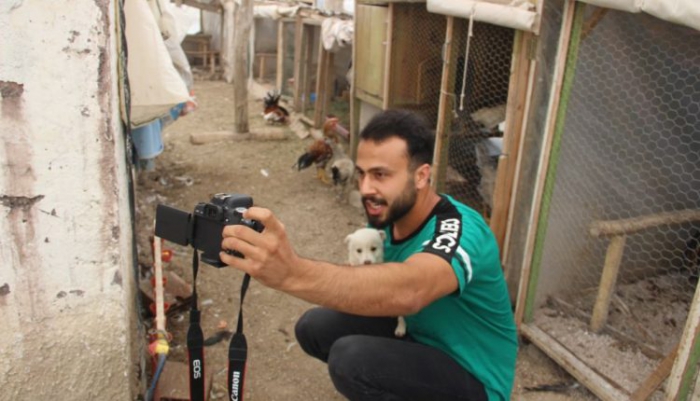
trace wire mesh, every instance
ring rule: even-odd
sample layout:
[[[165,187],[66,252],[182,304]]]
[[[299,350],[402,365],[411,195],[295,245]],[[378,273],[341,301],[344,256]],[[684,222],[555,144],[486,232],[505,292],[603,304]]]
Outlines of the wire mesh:
[[[445,39],[446,20],[444,16],[427,12],[424,4],[399,3],[394,5],[392,29],[391,70],[389,76],[390,81],[389,96],[390,107],[409,109],[416,111],[424,115],[432,125],[436,127],[440,96],[440,85],[442,73],[442,50]]]
[[[537,292],[534,323],[559,341],[586,363],[628,391],[634,391],[640,383],[676,345],[681,337],[698,279],[700,248],[700,113],[700,33],[650,16],[587,7],[569,101],[566,110],[557,166],[553,192],[544,196],[549,208]],[[623,253],[612,291],[607,299],[609,310],[602,335],[590,334],[588,322],[597,309],[595,305],[601,291],[601,278],[609,246],[615,237],[624,237]],[[603,222],[619,230],[617,234],[598,235],[590,229]],[[651,399],[661,399],[660,392]]]
[[[452,49],[454,66],[449,83],[451,104],[449,134],[446,140],[448,144],[447,171],[443,190],[481,213],[488,218],[491,211],[497,164],[503,132],[498,124],[505,121],[505,113],[508,91],[514,36],[514,30],[485,23],[474,22],[467,55],[467,45],[469,34],[469,21],[464,19],[456,19]]]

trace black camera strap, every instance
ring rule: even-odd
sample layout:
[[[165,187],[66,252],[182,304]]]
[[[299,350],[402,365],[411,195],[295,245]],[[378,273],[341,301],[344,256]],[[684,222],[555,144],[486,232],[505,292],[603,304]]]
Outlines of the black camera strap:
[[[206,399],[205,392],[204,371],[204,338],[200,323],[201,314],[197,306],[198,302],[196,288],[196,284],[199,262],[197,249],[195,250],[192,261],[193,279],[192,306],[190,312],[190,324],[187,336],[187,342],[189,361],[190,401],[202,401]],[[243,303],[250,281],[250,276],[246,273],[243,278],[241,286],[239,311],[236,331],[232,337],[229,346],[228,386],[229,400],[234,401],[242,401],[246,369],[247,351],[247,342],[243,330]]]
[[[192,305],[190,311],[190,323],[187,335],[187,344],[189,364],[190,401],[205,401],[205,397],[204,344],[203,345],[204,338],[200,323],[201,314],[197,307],[198,303],[196,285],[199,262],[198,257],[198,252],[195,248],[193,255],[192,265],[193,277]]]

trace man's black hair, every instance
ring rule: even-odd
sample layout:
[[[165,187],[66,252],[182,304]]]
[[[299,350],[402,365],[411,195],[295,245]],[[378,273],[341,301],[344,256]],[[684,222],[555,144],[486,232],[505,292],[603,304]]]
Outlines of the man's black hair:
[[[409,157],[412,167],[417,167],[423,164],[432,164],[433,152],[435,140],[434,133],[430,128],[426,119],[420,115],[407,110],[394,109],[382,112],[373,117],[360,133],[360,139],[381,142],[394,136],[404,140],[406,142]]]

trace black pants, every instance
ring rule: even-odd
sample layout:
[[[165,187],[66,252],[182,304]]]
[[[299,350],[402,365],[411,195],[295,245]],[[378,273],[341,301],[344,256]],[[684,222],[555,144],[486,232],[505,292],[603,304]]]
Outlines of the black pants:
[[[297,341],[306,353],[327,363],[331,378],[337,390],[350,400],[455,400],[488,401],[482,384],[448,355],[438,349],[420,344],[410,339],[398,339],[394,335],[397,319],[364,317],[346,314],[323,308],[315,308],[306,312],[297,323],[295,330]]]

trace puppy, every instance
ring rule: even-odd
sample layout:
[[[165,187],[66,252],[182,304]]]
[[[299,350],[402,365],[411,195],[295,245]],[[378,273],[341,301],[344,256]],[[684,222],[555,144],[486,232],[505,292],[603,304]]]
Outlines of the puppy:
[[[350,265],[357,266],[361,265],[383,263],[383,242],[385,239],[385,232],[370,228],[361,228],[350,234],[345,239],[345,243],[348,244],[348,260]],[[398,324],[394,334],[398,337],[403,337],[406,332],[406,325],[403,317],[398,317]]]

